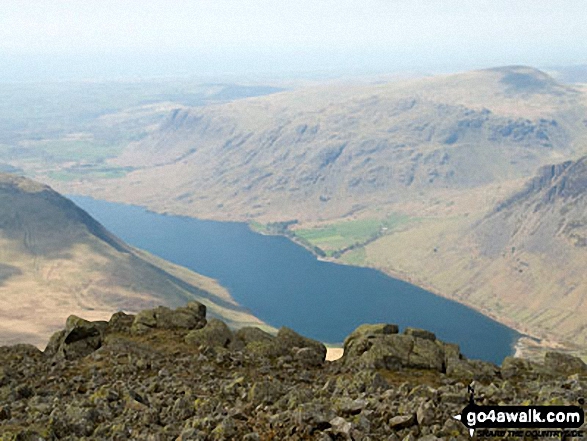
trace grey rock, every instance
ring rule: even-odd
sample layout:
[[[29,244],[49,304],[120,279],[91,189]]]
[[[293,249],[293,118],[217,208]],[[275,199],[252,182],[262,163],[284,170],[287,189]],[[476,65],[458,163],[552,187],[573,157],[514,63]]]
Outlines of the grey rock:
[[[162,306],[152,309],[142,311],[136,315],[131,328],[132,334],[142,334],[153,329],[181,329],[188,330],[199,329],[205,326],[206,322],[206,306],[198,302],[190,302],[185,306],[172,310],[166,307]]]
[[[580,373],[587,373],[587,366],[580,358],[567,354],[556,352],[546,352],[544,359],[544,364],[546,368],[558,373],[569,375]]]
[[[395,430],[406,428],[413,426],[417,422],[415,414],[410,415],[400,415],[392,417],[387,423],[389,427]]]
[[[479,381],[490,381],[497,376],[500,375],[500,370],[498,367],[491,363],[478,360],[467,360],[452,358],[447,361],[446,374],[452,377],[462,380],[470,381],[474,380]]]
[[[185,338],[186,343],[197,346],[202,345],[212,347],[216,347],[227,348],[234,338],[234,336],[232,332],[224,322],[213,318],[202,328],[190,331]]]
[[[320,356],[322,360],[325,360],[327,350],[324,344],[315,340],[302,336],[289,328],[283,327],[278,330],[276,341],[281,349],[288,352],[295,348],[310,348],[316,351]]]
[[[432,341],[436,341],[436,335],[433,333],[429,331],[423,329],[408,327],[404,330],[404,335],[409,335],[420,338]]]

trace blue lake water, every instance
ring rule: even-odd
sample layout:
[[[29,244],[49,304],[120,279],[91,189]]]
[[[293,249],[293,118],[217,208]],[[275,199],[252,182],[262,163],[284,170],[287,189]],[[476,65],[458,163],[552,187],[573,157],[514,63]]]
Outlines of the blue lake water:
[[[287,326],[309,337],[332,343],[340,342],[360,324],[382,322],[399,324],[400,329],[408,326],[423,328],[434,332],[442,340],[458,343],[466,356],[500,363],[504,357],[511,354],[513,345],[521,334],[465,306],[433,294],[413,285],[387,276],[376,270],[334,264],[317,260],[311,253],[283,237],[258,235],[242,223],[206,221],[185,217],[156,214],[140,207],[95,200],[85,197],[69,197],[115,234],[128,243],[170,261],[217,280],[230,291],[234,299],[264,321],[276,327]]]

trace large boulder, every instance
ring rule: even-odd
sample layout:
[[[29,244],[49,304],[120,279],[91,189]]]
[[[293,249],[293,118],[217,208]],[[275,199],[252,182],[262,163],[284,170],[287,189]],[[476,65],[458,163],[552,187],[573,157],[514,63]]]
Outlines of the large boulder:
[[[234,339],[234,336],[232,332],[226,324],[220,320],[213,318],[202,328],[190,331],[185,338],[186,343],[198,346],[220,347],[227,348]]]
[[[308,348],[316,352],[321,361],[324,361],[326,356],[327,350],[324,344],[320,342],[300,335],[291,329],[286,327],[281,327],[277,333],[276,342],[283,353],[290,353],[296,349]]]
[[[460,352],[457,345],[449,345],[436,339],[435,335],[430,332],[409,327],[404,334],[398,334],[398,329],[396,325],[384,324],[361,325],[345,339],[343,361],[347,365],[355,365],[365,368],[395,370],[405,368],[431,369],[441,372],[445,372],[448,359],[457,359],[461,358]]]
[[[261,342],[265,343],[272,342],[276,339],[274,336],[268,333],[257,327],[248,326],[240,329],[235,332],[235,338],[241,341],[246,345],[256,342]]]
[[[49,356],[59,356],[68,359],[74,359],[84,357],[101,347],[104,333],[109,323],[102,321],[91,322],[71,314],[67,319],[65,329],[57,332],[52,336],[45,350],[45,354]]]
[[[108,323],[108,332],[119,333],[128,333],[130,330],[136,316],[129,314],[127,314],[121,311],[120,311],[113,314],[110,319]]]
[[[206,324],[206,306],[198,302],[189,302],[186,306],[178,308],[174,310],[163,306],[142,311],[136,315],[131,327],[131,333],[136,335],[146,333],[153,329],[179,329],[190,330],[203,328]]]

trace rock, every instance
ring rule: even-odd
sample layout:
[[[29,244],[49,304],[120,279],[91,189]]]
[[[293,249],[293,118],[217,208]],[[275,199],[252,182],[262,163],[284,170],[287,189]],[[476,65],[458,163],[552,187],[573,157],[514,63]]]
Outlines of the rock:
[[[110,319],[108,323],[108,331],[110,332],[125,333],[130,332],[130,329],[134,321],[135,317],[134,315],[130,315],[120,311],[113,314]]]
[[[9,420],[11,417],[11,411],[9,406],[7,405],[2,405],[4,406],[0,406],[0,421],[7,420]]]
[[[224,322],[213,318],[202,328],[190,331],[185,338],[186,343],[198,346],[202,345],[212,347],[218,347],[227,348],[234,338],[234,336],[232,332]]]
[[[421,426],[428,426],[432,424],[435,419],[435,408],[433,404],[429,401],[424,401],[426,402],[421,403],[416,412],[417,423]]]
[[[324,344],[315,340],[299,335],[294,331],[286,327],[281,327],[278,332],[276,339],[277,343],[283,351],[288,352],[295,348],[310,348],[316,351],[320,356],[323,362],[325,359],[327,350]]]
[[[284,329],[278,338],[253,327],[232,333],[224,323],[214,320],[200,329],[184,329],[177,326],[192,326],[192,321],[169,310],[162,312],[156,308],[142,316],[158,330],[141,336],[129,331],[136,319],[119,312],[108,322],[89,322],[73,317],[48,346],[47,353],[67,353],[73,345],[103,335],[101,347],[89,356],[70,360],[59,357],[50,358],[31,345],[0,347],[0,439],[25,439],[39,435],[46,439],[240,440],[276,439],[353,440],[359,441],[437,439],[459,441],[469,439],[467,428],[452,417],[462,411],[468,400],[467,384],[474,386],[477,404],[560,405],[577,404],[587,389],[587,375],[583,372],[568,374],[584,367],[574,359],[550,355],[547,365],[516,359],[504,360],[501,371],[493,364],[461,357],[458,346],[419,336],[419,332],[397,333],[395,327],[384,325],[363,326],[346,339],[347,351],[342,361],[323,362],[322,345]],[[181,340],[188,336],[197,346]],[[196,307],[197,315],[203,316],[202,311]]]
[[[45,354],[49,356],[59,356],[69,360],[85,357],[99,348],[102,344],[102,339],[103,333],[107,326],[107,322],[91,322],[71,314],[67,319],[65,329],[57,332],[52,336],[45,350]]]
[[[436,341],[436,335],[433,333],[429,331],[417,328],[415,328],[407,327],[404,331],[404,335],[409,335],[420,338],[432,341]]]
[[[274,380],[268,381],[262,381],[254,383],[249,391],[248,396],[249,401],[253,402],[255,405],[259,404],[264,403],[270,404],[276,402],[282,394],[282,387],[280,383]]]
[[[152,309],[141,311],[135,318],[131,327],[132,334],[142,334],[153,329],[183,329],[187,330],[200,329],[206,325],[206,307],[198,302],[190,302],[185,306],[172,310],[166,307],[162,306]]]
[[[544,366],[540,366],[536,363],[524,359],[508,356],[503,361],[501,367],[501,375],[504,379],[515,378],[521,378],[528,379],[537,378],[542,373],[546,373],[546,370]]]
[[[342,439],[347,440],[352,440],[350,433],[351,433],[352,424],[341,417],[336,417],[329,421],[331,427],[330,432],[336,435],[342,435]]]
[[[500,375],[500,370],[498,367],[491,363],[478,360],[467,360],[452,358],[447,361],[446,374],[452,377],[467,381],[471,381],[473,380],[486,382],[490,381],[497,376]]]
[[[410,427],[416,424],[416,417],[413,413],[412,415],[401,415],[393,417],[387,423],[390,428],[397,430]]]
[[[257,342],[273,342],[275,339],[275,337],[259,328],[255,327],[244,327],[235,332],[235,338],[241,341],[246,345],[250,343]]]
[[[343,358],[345,364],[371,369],[380,369],[397,370],[403,368],[410,368],[433,369],[443,373],[445,366],[445,355],[442,347],[433,341],[408,335],[391,334],[370,335],[360,336],[345,340],[345,348]]]
[[[323,364],[324,360],[322,354],[318,352],[313,348],[306,347],[295,350],[294,355],[294,359],[300,363],[305,366],[319,366]]]
[[[558,373],[569,375],[580,373],[587,373],[587,366],[580,358],[567,354],[556,352],[546,352],[544,359],[544,364],[546,368]]]

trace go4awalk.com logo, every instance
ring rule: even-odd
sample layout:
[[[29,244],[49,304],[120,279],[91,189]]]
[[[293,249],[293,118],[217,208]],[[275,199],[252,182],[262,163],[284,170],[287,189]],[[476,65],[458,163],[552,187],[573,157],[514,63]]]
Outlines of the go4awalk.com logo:
[[[560,437],[564,439],[572,437],[584,438],[585,432],[577,429],[584,424],[584,412],[582,408],[577,406],[481,406],[474,403],[474,390],[469,386],[470,399],[469,403],[459,415],[453,416],[469,428],[470,435],[474,436],[475,430],[480,429],[478,436],[492,436],[543,437]]]

